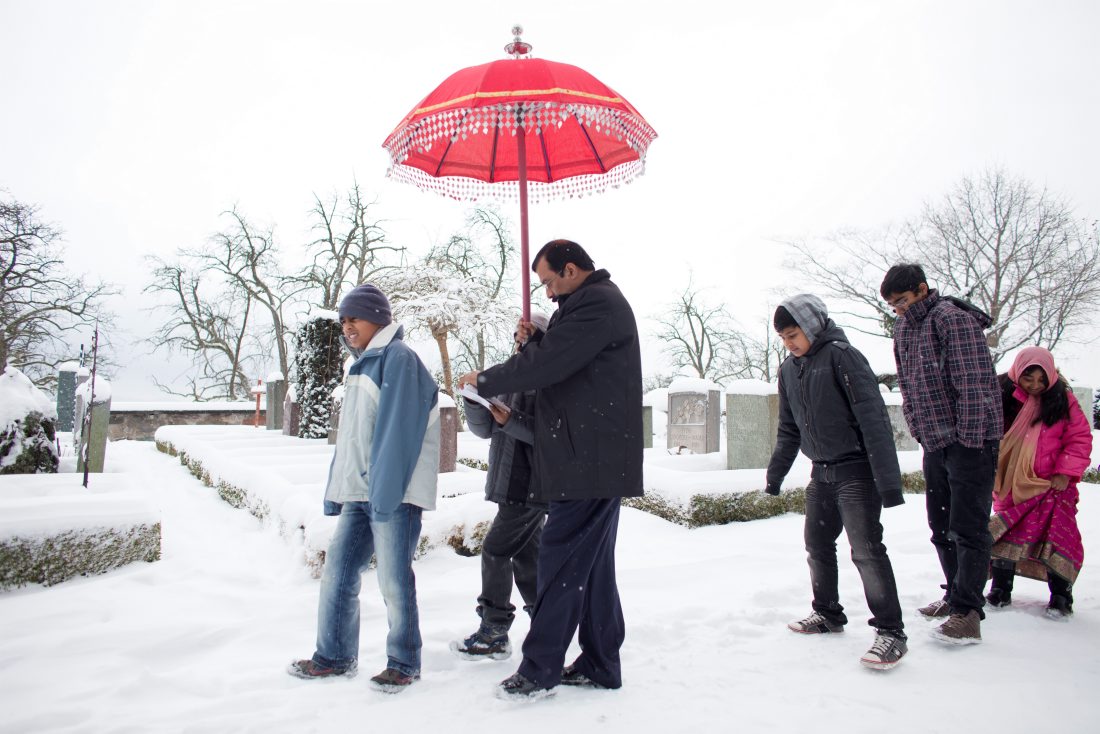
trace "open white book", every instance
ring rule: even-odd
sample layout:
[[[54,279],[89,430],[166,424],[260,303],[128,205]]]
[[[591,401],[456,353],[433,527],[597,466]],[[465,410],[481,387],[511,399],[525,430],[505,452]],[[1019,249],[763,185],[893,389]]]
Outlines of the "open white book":
[[[477,403],[488,409],[494,406],[506,410],[510,410],[507,405],[495,397],[491,397],[487,399],[479,395],[477,388],[469,384],[465,384],[458,390],[458,395]]]

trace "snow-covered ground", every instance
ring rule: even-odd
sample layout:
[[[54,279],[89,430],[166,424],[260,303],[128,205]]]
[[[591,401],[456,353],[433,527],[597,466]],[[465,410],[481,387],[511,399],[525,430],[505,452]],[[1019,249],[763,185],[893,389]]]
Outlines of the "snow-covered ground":
[[[1076,616],[1063,624],[1044,619],[1045,587],[1020,579],[1012,609],[990,614],[983,628],[984,645],[962,649],[945,647],[927,638],[928,624],[912,610],[937,596],[940,574],[925,524],[922,497],[885,512],[886,538],[895,567],[911,640],[909,655],[896,670],[883,674],[864,670],[857,661],[872,639],[858,577],[849,561],[841,564],[841,593],[852,622],[844,634],[821,638],[791,634],[784,623],[808,612],[809,592],[799,516],[689,530],[632,509],[623,509],[618,550],[619,579],[628,631],[623,653],[624,687],[616,692],[565,689],[549,700],[519,704],[495,699],[494,684],[513,672],[518,660],[466,662],[451,656],[446,644],[474,630],[480,561],[439,549],[416,563],[424,643],[423,680],[396,697],[371,691],[365,679],[384,666],[385,613],[370,572],[363,585],[362,675],[354,679],[306,682],[285,675],[286,662],[312,653],[318,585],[301,561],[301,549],[244,511],[232,509],[149,442],[116,442],[109,447],[111,470],[135,476],[161,510],[164,559],[46,588],[31,587],[0,594],[0,732],[256,732],[413,731],[631,732],[702,731],[878,733],[1097,731],[1100,709],[1095,693],[1100,683],[1100,582],[1087,565],[1076,588]],[[1080,522],[1088,549],[1100,545],[1100,486],[1083,486]],[[527,627],[520,619],[513,630],[517,647]]]

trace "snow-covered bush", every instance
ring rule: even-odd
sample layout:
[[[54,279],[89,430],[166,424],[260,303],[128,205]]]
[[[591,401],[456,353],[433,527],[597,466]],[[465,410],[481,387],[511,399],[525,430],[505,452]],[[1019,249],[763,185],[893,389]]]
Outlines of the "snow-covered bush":
[[[160,559],[161,524],[157,524],[115,528],[74,529],[50,536],[0,538],[0,590],[15,588],[33,583],[51,586],[73,577],[99,574],[130,563],[140,561],[152,562]]]
[[[19,370],[9,365],[0,374],[0,474],[20,474],[53,473],[57,471],[59,461],[55,442],[56,432],[56,411],[52,401]]]
[[[340,340],[340,324],[331,317],[336,314],[327,314],[307,321],[295,333],[295,380],[294,389],[300,409],[300,416],[297,436],[303,438],[323,438],[328,435],[332,405],[332,391],[341,382],[343,357]]]

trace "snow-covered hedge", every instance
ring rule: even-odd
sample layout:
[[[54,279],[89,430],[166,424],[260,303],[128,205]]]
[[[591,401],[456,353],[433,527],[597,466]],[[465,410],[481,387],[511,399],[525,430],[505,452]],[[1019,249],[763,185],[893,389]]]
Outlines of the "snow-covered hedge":
[[[8,365],[0,374],[0,474],[25,474],[52,473],[57,471],[58,461],[56,442],[56,410],[51,400],[20,371]]]
[[[306,440],[239,426],[163,426],[155,433],[158,450],[177,457],[189,472],[234,507],[247,510],[262,522],[273,524],[285,538],[301,539],[305,564],[319,575],[335,527],[337,518],[322,515],[324,484],[334,448],[323,439]],[[497,506],[483,500],[484,473],[461,466],[458,471],[440,475],[438,510],[424,513],[422,532],[416,554],[418,558],[434,549],[448,547],[463,555],[477,555]]]
[[[0,477],[0,591],[34,583],[50,586],[73,577],[97,574],[137,561],[155,562],[160,556],[160,516],[140,491],[134,490],[123,475],[98,474],[90,489],[83,488],[80,474],[45,475]]]

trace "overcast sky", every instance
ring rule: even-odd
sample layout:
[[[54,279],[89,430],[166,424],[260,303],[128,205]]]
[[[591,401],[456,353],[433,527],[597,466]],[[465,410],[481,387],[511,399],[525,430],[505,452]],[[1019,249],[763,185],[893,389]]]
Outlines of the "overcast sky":
[[[272,223],[286,249],[306,241],[311,196],[345,190],[354,178],[375,198],[392,240],[420,252],[457,229],[468,206],[387,180],[383,139],[412,107],[454,70],[503,57],[512,24],[521,23],[537,57],[580,65],[631,101],[660,134],[648,154],[646,175],[626,188],[586,199],[531,208],[531,243],[564,236],[581,242],[622,287],[643,320],[676,296],[692,273],[714,301],[725,300],[745,326],[761,332],[781,289],[823,293],[782,268],[784,239],[821,236],[844,227],[874,228],[911,217],[963,177],[996,165],[1070,199],[1080,216],[1100,217],[1100,159],[1096,131],[1100,117],[1100,4],[1093,0],[892,2],[886,0],[754,2],[424,1],[407,3],[316,0],[309,2],[0,0],[0,68],[5,96],[0,122],[0,187],[64,228],[72,269],[119,283],[125,293],[111,305],[124,316],[114,342],[125,365],[115,381],[116,400],[154,398],[147,376],[164,360],[127,345],[156,329],[141,291],[151,278],[144,257],[200,244],[222,225],[218,214],[234,205],[259,223]],[[1096,327],[1057,353],[1064,371],[1077,382],[1100,386]],[[888,340],[856,339],[879,371],[892,370]],[[661,368],[649,338],[647,373]]]

